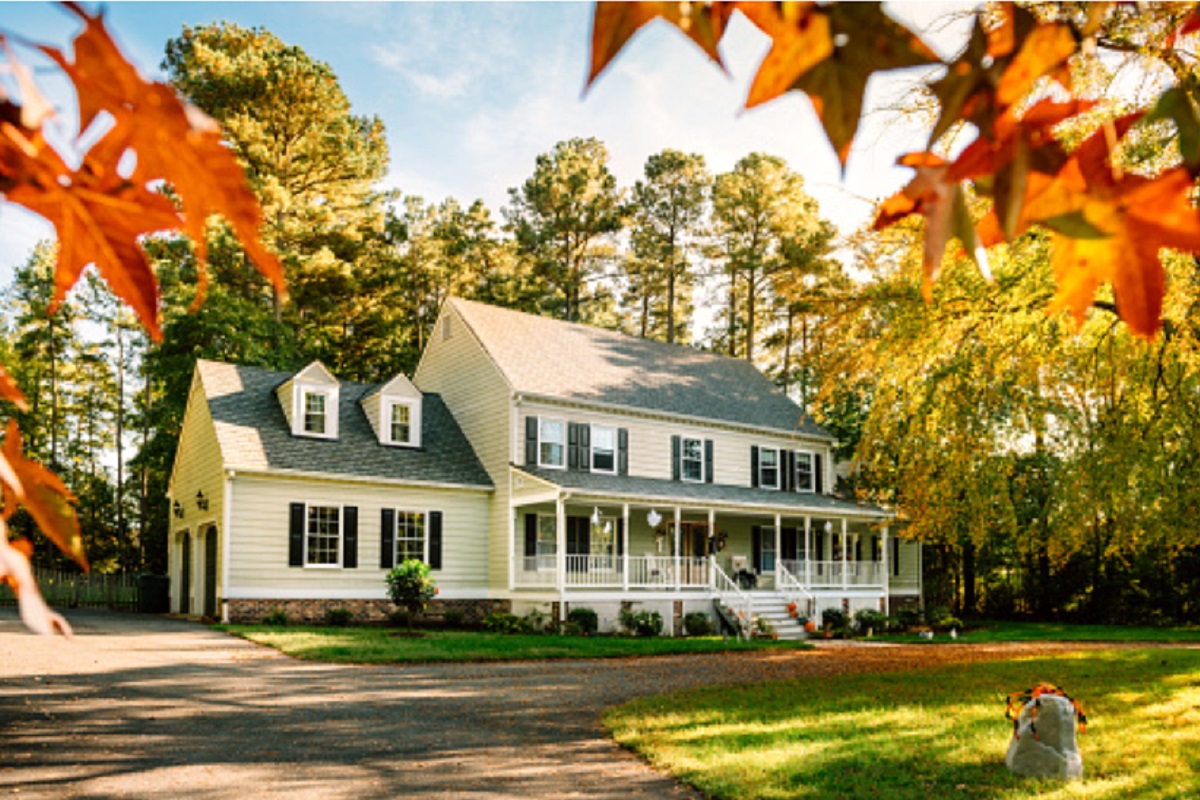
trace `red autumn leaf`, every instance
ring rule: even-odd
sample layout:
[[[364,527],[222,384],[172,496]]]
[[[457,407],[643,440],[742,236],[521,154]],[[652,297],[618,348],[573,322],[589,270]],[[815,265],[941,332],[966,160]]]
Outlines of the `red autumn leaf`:
[[[44,467],[24,456],[21,435],[15,420],[9,420],[2,452],[11,478],[0,483],[3,499],[3,518],[7,520],[20,507],[24,507],[34,519],[40,530],[64,552],[86,570],[88,565],[73,504],[76,499],[58,477]]]
[[[910,153],[900,158],[898,163],[915,169],[917,175],[901,191],[883,203],[872,228],[880,231],[912,213],[919,213],[924,217],[926,225],[923,255],[923,274],[922,293],[927,302],[932,299],[932,287],[939,275],[944,252],[951,238],[957,237],[973,258],[979,249],[979,241],[966,204],[960,183],[946,179],[950,164],[933,153]]]
[[[54,47],[41,48],[72,79],[79,97],[82,118],[89,121],[101,110],[110,112],[117,121],[111,135],[114,141],[134,150],[137,156],[133,178],[142,185],[163,178],[174,187],[180,198],[185,216],[185,230],[197,248],[202,296],[205,283],[205,229],[207,217],[216,213],[227,219],[250,258],[282,295],[285,289],[281,263],[260,241],[261,210],[231,149],[221,143],[219,126],[200,111],[184,104],[168,85],[145,81],[121,54],[105,28],[101,16],[91,16],[76,5],[69,6],[86,24],[74,43],[74,62]]]
[[[718,47],[735,4],[718,2],[709,4],[682,2],[597,2],[593,16],[591,50],[591,64],[587,81],[588,88],[637,31],[653,20],[662,18],[682,31],[705,52],[711,60],[724,69]]]
[[[745,103],[746,108],[751,108],[780,96],[793,87],[805,72],[834,53],[834,46],[828,15],[810,3],[786,4],[782,6],[774,3],[743,3],[738,9],[772,40],[771,48],[759,66]]]
[[[157,317],[158,295],[155,276],[137,240],[144,234],[178,228],[181,222],[173,204],[164,196],[120,178],[114,171],[103,171],[95,159],[87,159],[80,170],[71,170],[37,133],[30,137],[16,126],[0,122],[0,161],[18,166],[22,171],[14,175],[15,185],[6,192],[7,199],[41,215],[54,225],[60,242],[52,307],[62,300],[87,266],[94,263],[117,297],[129,304],[155,339],[161,337]],[[96,146],[102,150],[110,146],[111,132]],[[4,154],[19,156],[9,159]]]
[[[1112,284],[1119,314],[1135,334],[1151,339],[1160,327],[1165,274],[1158,255],[1164,247],[1200,253],[1200,211],[1192,203],[1193,181],[1185,167],[1175,167],[1153,178],[1118,172],[1110,163],[1109,133],[1100,129],[1079,146],[1052,184],[1025,204],[1025,218],[1031,222],[1041,222],[1055,229],[1053,262],[1058,288],[1051,310],[1070,310],[1077,323],[1082,323],[1100,284]],[[1070,228],[1056,222],[1070,219],[1102,234],[1102,238],[1073,236]],[[1113,123],[1119,138],[1139,117],[1133,114]]]

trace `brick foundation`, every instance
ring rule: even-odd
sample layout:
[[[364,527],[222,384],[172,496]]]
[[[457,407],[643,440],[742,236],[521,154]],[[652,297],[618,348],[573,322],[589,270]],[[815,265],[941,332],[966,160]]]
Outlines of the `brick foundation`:
[[[890,613],[894,615],[897,611],[904,610],[908,610],[917,611],[921,610],[920,596],[916,595],[891,595],[889,598],[889,607]]]
[[[384,623],[396,608],[389,600],[309,600],[282,600],[237,599],[228,601],[229,622],[240,624],[258,623],[275,612],[282,611],[291,623],[324,623],[327,610],[335,608],[347,608],[351,613],[355,624]],[[511,612],[511,603],[507,600],[468,600],[434,599],[420,619],[429,622],[442,622],[448,614],[459,614],[463,625],[475,625],[494,612]]]

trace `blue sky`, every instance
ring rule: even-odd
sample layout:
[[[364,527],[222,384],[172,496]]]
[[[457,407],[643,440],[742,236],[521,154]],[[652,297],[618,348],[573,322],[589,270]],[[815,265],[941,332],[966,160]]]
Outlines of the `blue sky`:
[[[386,185],[435,201],[451,195],[465,204],[482,197],[498,219],[509,188],[520,184],[533,170],[535,156],[572,136],[595,136],[607,144],[618,181],[626,187],[639,177],[647,156],[668,147],[703,154],[712,172],[727,171],[744,154],[757,150],[781,156],[802,175],[825,215],[847,231],[867,220],[874,202],[898,190],[910,173],[892,165],[899,154],[924,147],[924,130],[878,111],[865,119],[844,177],[806,99],[794,94],[749,112],[739,112],[751,78],[770,43],[739,16],[722,44],[730,75],[726,76],[675,29],[659,22],[643,29],[585,97],[591,3],[195,3],[115,2],[106,6],[106,21],[129,58],[146,74],[158,77],[165,43],[185,26],[223,20],[265,28],[333,67],[356,113],[381,116],[387,131],[392,163]],[[8,33],[66,48],[78,27],[75,18],[49,3],[0,3],[0,26]],[[36,240],[53,235],[50,227],[10,205],[0,204],[0,284],[7,283],[13,266],[24,261]],[[889,8],[928,34],[927,41],[947,57],[966,39],[964,24],[942,25],[947,13],[965,6],[953,3],[902,3]],[[38,81],[62,114],[61,131],[73,126],[73,96],[45,61],[33,61]],[[918,77],[910,71],[889,79],[874,78],[868,88],[868,105],[887,103]]]

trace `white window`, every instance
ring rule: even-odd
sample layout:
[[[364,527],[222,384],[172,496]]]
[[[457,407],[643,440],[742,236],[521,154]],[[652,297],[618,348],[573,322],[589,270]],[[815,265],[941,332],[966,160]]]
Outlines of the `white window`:
[[[399,564],[408,559],[427,561],[426,548],[426,514],[421,512],[397,510],[395,516],[396,520],[395,543],[395,559],[394,563]]]
[[[778,489],[780,485],[780,450],[773,448],[759,447],[759,484],[760,488]]]
[[[337,434],[336,416],[337,410],[336,391],[332,389],[302,387],[299,391],[299,424],[295,430],[296,434],[328,438],[336,438]]]
[[[341,550],[341,507],[335,506],[308,505],[307,510],[307,518],[305,534],[305,566],[339,566]]]
[[[683,481],[701,482],[705,481],[704,466],[704,442],[700,439],[683,438],[682,443],[680,472]]]
[[[556,517],[552,516],[539,515],[538,522],[536,550],[538,570],[554,570],[557,566],[556,560],[557,548],[557,524]]]
[[[565,452],[566,426],[561,420],[541,419],[539,423],[539,446],[538,450],[539,466],[561,468],[565,466]]]
[[[420,434],[421,418],[419,407],[413,402],[407,401],[387,400],[384,405],[385,410],[384,429],[385,442],[389,444],[416,446],[420,446]]]
[[[815,475],[813,454],[809,452],[796,451],[796,477],[795,484],[797,492],[815,492]]]
[[[613,428],[596,426],[592,425],[591,430],[591,471],[596,472],[615,474],[616,470],[616,433]]]

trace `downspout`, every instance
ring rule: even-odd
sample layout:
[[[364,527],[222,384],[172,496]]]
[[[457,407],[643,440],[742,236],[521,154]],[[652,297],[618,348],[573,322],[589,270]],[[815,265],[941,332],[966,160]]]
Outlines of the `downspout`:
[[[230,582],[231,544],[231,533],[233,497],[233,485],[235,472],[231,470],[227,472],[224,490],[224,498],[222,534],[221,573],[222,578],[221,591],[221,616],[222,622],[228,624],[229,618],[228,598]]]

